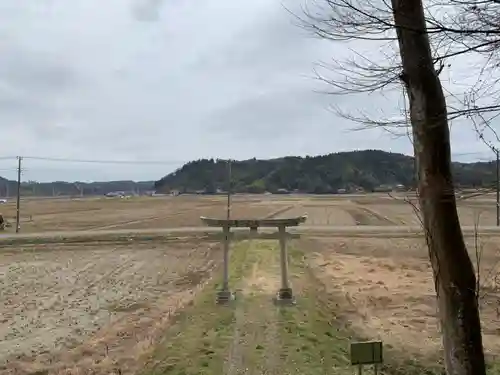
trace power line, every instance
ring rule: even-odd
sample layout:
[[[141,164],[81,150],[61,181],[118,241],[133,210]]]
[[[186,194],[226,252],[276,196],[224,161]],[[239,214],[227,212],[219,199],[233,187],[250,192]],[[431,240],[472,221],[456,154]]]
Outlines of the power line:
[[[479,155],[483,155],[489,151],[484,150],[486,151],[470,152],[464,152],[458,153],[452,152],[451,155],[454,156],[470,156]]]
[[[95,159],[80,159],[74,158],[54,157],[32,156],[23,156],[22,159],[59,162],[79,163],[100,164],[118,164],[129,165],[133,164],[140,165],[180,165],[188,163],[190,161],[182,160],[117,160]],[[479,152],[475,152],[451,153],[452,157],[477,156],[484,156],[488,151],[481,151]],[[7,160],[18,160],[18,156],[6,156],[0,157],[0,161]],[[480,160],[485,160],[486,156],[482,158],[477,158]],[[487,159],[493,161],[495,159]]]
[[[167,161],[151,160],[145,160],[141,161],[137,160],[100,160],[84,159],[62,158],[52,157],[30,156],[23,156],[23,159],[38,160],[43,161],[66,162],[85,163],[108,164],[134,164],[147,165],[147,164],[154,165],[161,165],[184,164],[188,161],[184,161],[176,160],[178,161],[171,160]],[[0,157],[0,160],[17,159],[17,157]]]

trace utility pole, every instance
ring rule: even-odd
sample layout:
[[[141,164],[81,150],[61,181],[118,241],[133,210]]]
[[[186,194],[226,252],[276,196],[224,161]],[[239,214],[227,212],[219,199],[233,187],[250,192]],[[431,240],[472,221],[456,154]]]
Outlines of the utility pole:
[[[229,158],[227,165],[227,174],[228,172],[227,179],[227,220],[229,220],[231,215],[230,216],[231,210],[231,180],[232,176],[231,165],[231,161]]]
[[[83,187],[80,183],[76,183],[76,182],[73,184],[77,190],[80,197],[81,199],[83,196],[84,189]]]
[[[17,173],[18,171],[17,186],[17,192],[16,211],[16,233],[19,233],[20,229],[20,205],[21,185],[21,174],[22,158],[23,157],[19,156],[17,157],[18,161],[18,168]]]
[[[218,299],[219,303],[224,303],[230,301],[232,298],[232,294],[229,288],[229,258],[230,236],[230,225],[228,221],[223,228],[224,237],[223,260],[223,283],[222,288],[218,295]],[[231,201],[231,160],[229,159],[227,163],[227,220],[230,221]]]
[[[499,151],[496,147],[495,149],[496,157],[496,226],[500,226],[500,168]]]

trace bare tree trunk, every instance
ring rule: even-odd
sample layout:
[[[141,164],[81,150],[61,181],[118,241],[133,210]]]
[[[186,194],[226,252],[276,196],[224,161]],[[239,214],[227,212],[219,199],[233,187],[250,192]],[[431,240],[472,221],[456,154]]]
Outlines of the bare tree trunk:
[[[450,140],[446,104],[441,84],[433,63],[428,37],[426,33],[425,19],[422,0],[392,0],[393,13],[397,31],[403,68],[401,78],[406,85],[410,104],[410,112],[417,169],[419,198],[436,289],[443,340],[446,371],[448,375],[485,375],[485,366],[480,321],[476,296],[476,280],[473,266],[465,245],[458,217],[452,178]]]

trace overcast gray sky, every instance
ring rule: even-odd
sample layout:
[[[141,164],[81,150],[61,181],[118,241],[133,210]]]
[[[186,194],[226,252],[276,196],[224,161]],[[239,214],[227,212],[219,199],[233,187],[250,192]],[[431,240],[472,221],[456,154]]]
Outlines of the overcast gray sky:
[[[1,0],[0,5],[0,156],[21,155],[79,159],[130,160],[165,160],[165,165],[118,165],[50,162],[26,160],[24,179],[54,180],[157,179],[185,161],[203,157],[264,158],[288,155],[313,155],[354,149],[377,148],[398,152],[412,153],[410,142],[403,137],[396,139],[381,131],[349,132],[353,125],[337,117],[327,107],[332,104],[348,109],[397,111],[398,95],[387,97],[377,94],[357,98],[323,95],[314,91],[327,89],[314,79],[314,63],[349,54],[347,46],[313,38],[296,25],[280,0],[169,0]],[[481,152],[483,157],[489,154],[466,126],[453,130],[453,153]],[[0,175],[14,178],[15,160],[0,161]],[[286,0],[290,8],[303,4],[303,0]]]

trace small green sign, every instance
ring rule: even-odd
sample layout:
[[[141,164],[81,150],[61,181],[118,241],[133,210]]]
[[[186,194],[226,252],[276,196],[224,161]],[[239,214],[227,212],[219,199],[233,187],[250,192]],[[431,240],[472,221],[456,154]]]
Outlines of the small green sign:
[[[351,343],[350,347],[351,365],[361,365],[378,364],[383,363],[383,346],[381,341],[371,341],[369,342],[357,342]]]

